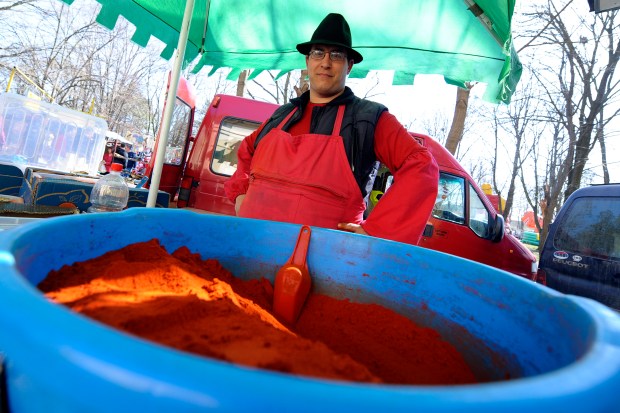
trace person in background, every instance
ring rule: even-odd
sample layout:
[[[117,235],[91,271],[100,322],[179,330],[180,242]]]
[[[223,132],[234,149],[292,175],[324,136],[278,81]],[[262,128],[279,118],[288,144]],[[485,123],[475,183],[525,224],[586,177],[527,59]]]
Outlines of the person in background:
[[[350,28],[343,15],[332,13],[323,19],[308,42],[298,44],[297,49],[305,58],[309,81],[309,90],[281,107],[254,132],[244,139],[238,151],[238,168],[225,186],[227,197],[234,203],[238,216],[289,222],[342,230],[414,244],[419,241],[433,207],[438,189],[438,166],[429,151],[415,140],[384,105],[356,97],[344,83],[353,66],[363,60],[362,55],[352,48]],[[380,161],[387,166],[393,176],[393,184],[365,220],[364,213]]]
[[[135,168],[137,160],[136,159],[136,155],[131,148],[130,149],[127,153],[127,157],[126,168],[130,171]]]
[[[106,145],[105,150],[102,161],[104,164],[105,169],[105,173],[109,173],[111,169],[111,166],[114,160],[115,151],[114,146],[114,144],[110,142],[109,141]]]
[[[127,169],[127,157],[128,157],[127,153],[125,149],[125,143],[121,143],[116,146],[114,158],[113,162],[118,163],[123,165],[123,169]]]
[[[97,145],[97,139],[95,135],[95,130],[89,126],[83,129],[82,137],[82,141],[80,147],[81,152],[79,156],[85,159],[91,159],[91,155],[92,156]]]
[[[17,116],[13,116],[9,123],[8,129],[3,146],[3,155],[8,155],[13,156],[20,155],[23,145],[26,139],[28,127],[27,119],[25,114],[21,113]]]
[[[57,167],[67,167],[66,163],[70,161],[72,155],[74,150],[74,143],[77,133],[77,127],[71,123],[63,123],[61,127],[60,132],[54,144],[54,150],[53,161]]]
[[[146,165],[143,158],[138,158],[135,167],[133,171],[136,175],[144,175],[146,171]]]

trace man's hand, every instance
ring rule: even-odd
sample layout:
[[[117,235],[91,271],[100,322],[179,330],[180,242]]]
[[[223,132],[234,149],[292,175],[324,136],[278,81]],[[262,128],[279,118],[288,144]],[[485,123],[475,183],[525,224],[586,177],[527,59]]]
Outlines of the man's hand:
[[[242,203],[245,197],[245,194],[244,194],[237,196],[237,198],[235,200],[235,212],[237,216]]]
[[[364,235],[368,235],[368,233],[363,229],[361,225],[350,223],[339,223],[337,228],[345,231]]]

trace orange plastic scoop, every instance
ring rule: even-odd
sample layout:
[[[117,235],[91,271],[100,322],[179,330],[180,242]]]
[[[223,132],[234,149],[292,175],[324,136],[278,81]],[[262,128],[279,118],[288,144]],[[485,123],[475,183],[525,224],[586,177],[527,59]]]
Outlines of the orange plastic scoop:
[[[309,226],[302,226],[297,241],[294,251],[287,263],[280,268],[275,277],[273,310],[274,314],[280,319],[290,325],[294,325],[299,315],[307,297],[310,291],[311,283],[311,279],[307,265],[306,260],[311,234],[311,230]]]

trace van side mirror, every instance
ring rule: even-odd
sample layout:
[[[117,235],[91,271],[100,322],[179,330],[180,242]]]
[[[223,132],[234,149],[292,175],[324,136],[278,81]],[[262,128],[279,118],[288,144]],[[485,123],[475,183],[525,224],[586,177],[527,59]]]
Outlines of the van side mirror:
[[[505,234],[505,222],[504,218],[501,214],[497,214],[490,227],[490,231],[488,237],[488,239],[495,243],[500,242],[503,238]]]

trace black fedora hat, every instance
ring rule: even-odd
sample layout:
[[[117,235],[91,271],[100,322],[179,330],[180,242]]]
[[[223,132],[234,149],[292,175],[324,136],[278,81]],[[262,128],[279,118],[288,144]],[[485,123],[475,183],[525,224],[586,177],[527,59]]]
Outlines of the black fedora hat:
[[[309,54],[312,45],[319,44],[338,46],[345,48],[349,58],[353,59],[356,64],[363,60],[363,56],[352,48],[351,32],[348,23],[342,15],[335,13],[329,13],[322,21],[314,32],[310,41],[298,44],[296,47],[299,52],[305,55]]]

